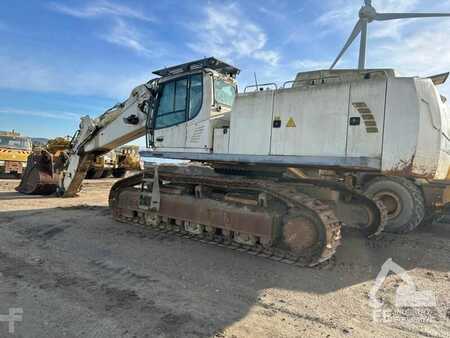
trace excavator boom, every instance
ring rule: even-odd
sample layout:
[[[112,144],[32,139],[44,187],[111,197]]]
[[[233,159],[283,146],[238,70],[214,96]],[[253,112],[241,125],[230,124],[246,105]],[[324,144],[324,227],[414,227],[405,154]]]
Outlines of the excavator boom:
[[[141,136],[145,135],[146,127],[154,96],[157,81],[155,80],[135,88],[127,100],[113,107],[94,120],[87,116],[81,118],[80,127],[70,145],[64,164],[59,168],[54,168],[52,155],[44,150],[30,156],[30,163],[17,190],[27,194],[50,194],[56,192],[63,197],[73,197],[79,192],[82,182],[91,163],[95,160],[96,156],[102,155]]]

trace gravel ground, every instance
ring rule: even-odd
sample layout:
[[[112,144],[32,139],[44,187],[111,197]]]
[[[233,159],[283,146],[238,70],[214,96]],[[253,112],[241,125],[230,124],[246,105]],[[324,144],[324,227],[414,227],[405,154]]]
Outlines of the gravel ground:
[[[15,333],[9,336],[24,337],[338,337],[417,337],[450,337],[450,225],[437,224],[425,226],[408,235],[385,235],[377,240],[368,240],[355,232],[345,229],[343,244],[332,261],[318,268],[298,268],[222,248],[158,233],[142,226],[114,222],[107,206],[108,191],[114,179],[86,181],[79,197],[68,199],[20,195],[13,190],[18,180],[0,180],[0,315],[7,315],[10,308],[23,308],[23,320],[15,323]],[[395,308],[395,292],[406,283],[398,275],[390,274],[375,297],[384,302],[383,309],[387,319],[375,323],[369,301],[369,293],[382,265],[389,257],[405,269],[419,291],[429,290],[435,294],[436,306],[424,308]],[[8,323],[0,322],[0,337],[8,337]]]

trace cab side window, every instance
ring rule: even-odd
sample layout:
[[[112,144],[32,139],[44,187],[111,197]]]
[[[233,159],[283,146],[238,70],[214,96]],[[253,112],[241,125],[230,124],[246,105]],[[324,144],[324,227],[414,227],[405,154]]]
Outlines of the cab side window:
[[[189,111],[189,119],[191,119],[198,115],[202,105],[203,93],[203,87],[202,78],[201,74],[199,74],[191,76],[190,81],[190,88]]]
[[[156,128],[158,129],[167,127],[185,122],[186,116],[187,85],[187,79],[181,79],[173,82],[169,82],[163,85],[161,98],[159,104],[156,121]]]
[[[203,94],[202,74],[197,74],[191,76],[169,82],[163,84],[161,91],[156,118],[155,129],[161,129],[183,123],[187,120],[191,119],[197,115],[201,109]]]

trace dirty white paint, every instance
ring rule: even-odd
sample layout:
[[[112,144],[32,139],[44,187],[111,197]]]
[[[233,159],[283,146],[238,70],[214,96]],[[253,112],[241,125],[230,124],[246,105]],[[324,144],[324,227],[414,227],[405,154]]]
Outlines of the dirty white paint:
[[[346,82],[335,85],[312,86],[307,88],[296,87],[277,91],[275,97],[274,114],[281,117],[281,128],[272,128],[271,155],[319,156],[340,156],[345,157],[350,85]],[[294,119],[296,127],[291,129],[287,125],[290,118]]]
[[[186,124],[160,130],[156,135],[164,135],[165,146],[159,145],[157,151],[183,152],[188,160],[191,153],[199,152],[220,154],[273,157],[273,163],[281,156],[295,156],[321,160],[330,157],[340,160],[363,158],[374,160],[379,171],[387,174],[425,177],[445,180],[450,165],[449,110],[441,98],[436,87],[430,79],[411,77],[398,77],[393,70],[343,70],[300,73],[291,88],[257,91],[238,95],[231,111],[217,111],[213,103],[213,89],[209,74],[205,74],[204,102],[200,115]],[[229,126],[227,137],[228,148],[221,133],[214,134],[214,130]],[[187,126],[187,134],[176,130]],[[296,125],[287,125],[291,118]]]
[[[349,118],[360,118],[360,125],[356,126],[348,126],[346,156],[356,156],[379,157],[382,151],[383,131],[385,108],[386,84],[388,79],[374,79],[372,80],[358,80],[351,83],[350,92],[351,90],[349,109]],[[353,103],[365,103],[372,114],[362,114],[354,107]],[[368,128],[378,129],[378,132],[367,132]],[[368,116],[374,120],[364,120]]]
[[[258,91],[240,95],[236,100],[231,114],[230,131],[230,144],[229,153],[252,155],[270,155],[270,146],[272,126],[273,99],[275,92],[271,91],[256,92]]]
[[[341,82],[336,80],[284,89],[240,95],[236,100],[235,109],[232,113],[229,154],[236,154],[314,156],[321,157],[332,156],[377,158],[381,160],[380,171],[391,174],[424,176],[436,179],[445,179],[450,165],[450,142],[448,138],[449,116],[447,105],[443,103],[435,86],[430,79],[395,77],[394,71],[385,71],[383,76],[378,75],[368,79],[347,74]],[[364,120],[359,111],[352,105],[359,102],[367,104],[378,132],[369,132]],[[349,122],[351,117],[360,117],[360,124],[351,126]],[[296,128],[287,128],[286,123],[292,117],[296,124]],[[274,129],[272,123],[279,116],[281,120],[280,127]],[[354,71],[357,75],[362,72]]]
[[[215,129],[214,130],[214,153],[220,154],[224,154],[228,153],[230,136],[229,129],[227,128],[217,128]]]

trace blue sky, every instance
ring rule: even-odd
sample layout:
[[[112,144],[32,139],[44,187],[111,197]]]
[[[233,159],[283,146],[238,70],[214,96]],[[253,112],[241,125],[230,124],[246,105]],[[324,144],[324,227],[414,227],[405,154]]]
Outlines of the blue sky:
[[[36,0],[21,1],[3,0],[0,4],[0,130],[14,129],[33,137],[52,137],[74,134],[81,115],[96,116],[116,103],[126,98],[133,87],[152,78],[152,70],[207,56],[214,56],[227,60],[243,70],[238,79],[241,88],[252,81],[255,71],[260,82],[282,82],[294,79],[296,72],[328,67],[342,47],[356,21],[362,0],[308,0],[186,1],[164,0],[157,1],[135,0],[54,1]],[[395,68],[403,75],[429,75],[450,70],[450,19],[426,19],[375,23],[369,25],[369,46],[367,67]],[[450,11],[450,1],[435,0],[374,0],[373,5],[381,12],[406,11]],[[339,67],[356,67],[357,42],[340,62]],[[450,93],[449,87],[442,87],[444,94]]]

